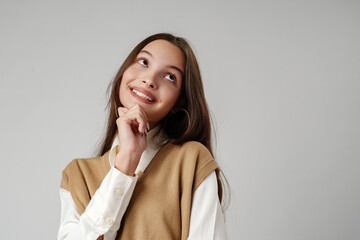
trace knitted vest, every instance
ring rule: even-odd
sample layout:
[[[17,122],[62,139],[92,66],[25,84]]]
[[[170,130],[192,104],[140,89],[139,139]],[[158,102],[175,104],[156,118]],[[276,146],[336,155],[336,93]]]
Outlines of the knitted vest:
[[[213,171],[218,169],[217,164],[208,150],[200,143],[194,141],[190,141],[180,146],[169,143],[162,147],[154,157],[144,173],[138,172],[138,180],[131,199],[121,223],[116,239],[127,239],[125,240],[137,239],[141,240],[146,239],[187,239],[189,231],[191,206],[193,193],[205,178]],[[109,158],[109,152],[100,157],[85,159],[75,159],[67,166],[63,172],[61,187],[69,191],[80,214],[84,212],[87,205],[107,173],[110,169]],[[221,189],[219,185],[219,196],[221,200]]]

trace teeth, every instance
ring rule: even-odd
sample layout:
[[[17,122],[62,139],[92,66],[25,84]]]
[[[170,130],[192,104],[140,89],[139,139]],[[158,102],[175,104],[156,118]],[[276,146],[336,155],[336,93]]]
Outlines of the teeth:
[[[152,99],[148,96],[134,89],[131,90],[137,95],[141,97],[150,101],[153,101],[153,99]]]

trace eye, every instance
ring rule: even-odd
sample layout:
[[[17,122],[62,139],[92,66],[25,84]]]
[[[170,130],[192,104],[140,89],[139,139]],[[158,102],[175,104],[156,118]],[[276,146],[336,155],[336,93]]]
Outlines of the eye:
[[[148,66],[148,61],[145,59],[140,59],[139,58],[138,63],[144,66]]]
[[[172,82],[175,82],[176,80],[176,76],[173,74],[169,74],[165,75],[165,78]]]

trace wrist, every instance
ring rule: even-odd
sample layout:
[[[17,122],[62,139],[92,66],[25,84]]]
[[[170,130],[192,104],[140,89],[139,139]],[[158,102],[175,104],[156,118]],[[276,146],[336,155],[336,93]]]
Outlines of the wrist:
[[[114,167],[123,173],[129,176],[134,176],[140,157],[132,156],[130,155],[132,154],[124,154],[119,152],[116,156],[115,160]]]

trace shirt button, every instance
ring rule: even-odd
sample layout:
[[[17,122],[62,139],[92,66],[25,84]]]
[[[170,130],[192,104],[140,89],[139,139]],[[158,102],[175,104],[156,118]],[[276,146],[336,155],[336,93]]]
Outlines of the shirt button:
[[[106,223],[110,225],[113,224],[114,221],[113,218],[109,217],[107,217],[105,221],[106,221]]]
[[[117,196],[122,196],[123,194],[123,190],[120,188],[118,188],[118,190],[117,188],[115,192]]]

